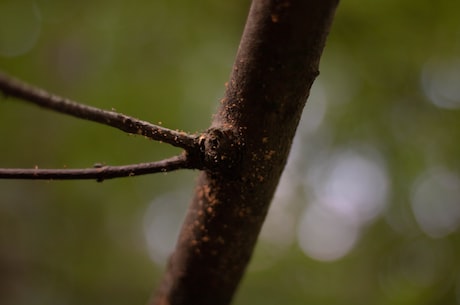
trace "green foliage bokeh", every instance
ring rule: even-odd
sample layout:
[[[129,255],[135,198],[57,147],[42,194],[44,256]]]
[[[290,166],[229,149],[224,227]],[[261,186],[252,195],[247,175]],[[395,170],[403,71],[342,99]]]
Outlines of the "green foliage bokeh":
[[[292,214],[280,223],[296,232],[302,221],[294,216],[310,206],[314,187],[307,181],[313,166],[325,161],[320,157],[337,151],[371,146],[382,162],[388,187],[382,209],[359,229],[359,238],[348,252],[335,260],[325,261],[308,255],[293,232],[280,243],[262,237],[248,272],[235,299],[235,304],[460,304],[459,250],[460,196],[456,197],[460,172],[460,27],[457,15],[460,5],[452,1],[366,1],[352,0],[340,3],[321,63],[321,75],[314,87],[327,101],[321,122],[313,130],[313,135],[305,131],[316,118],[307,116],[320,98],[313,93],[307,105],[296,143],[283,181],[297,181],[283,184],[280,190],[289,193],[288,199],[281,194],[275,200],[286,203]],[[111,109],[171,128],[194,132],[207,128],[229,76],[250,1],[206,1],[198,3],[179,1],[91,1],[0,0],[0,67],[2,71],[58,94],[100,108]],[[160,278],[165,262],[153,260],[146,237],[146,217],[151,206],[162,205],[182,217],[193,189],[195,172],[177,172],[96,183],[92,181],[0,181],[0,303],[5,305],[40,304],[145,304]],[[0,167],[89,167],[98,162],[114,165],[153,161],[178,153],[176,149],[103,126],[53,113],[11,98],[0,97]],[[443,177],[436,190],[448,190],[450,198],[439,197],[439,205],[448,200],[449,224],[424,222],[414,208],[417,197],[428,198],[437,194],[424,193],[416,187],[437,179]],[[272,215],[280,215],[273,206]]]

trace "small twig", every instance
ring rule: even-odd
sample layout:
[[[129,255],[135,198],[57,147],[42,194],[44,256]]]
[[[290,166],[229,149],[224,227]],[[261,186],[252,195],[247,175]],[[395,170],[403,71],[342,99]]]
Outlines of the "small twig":
[[[71,100],[49,93],[42,89],[35,87],[16,79],[10,77],[0,72],[0,90],[7,96],[12,96],[58,112],[64,113],[72,116],[108,125],[119,129],[128,133],[142,135],[153,140],[164,142],[174,146],[189,150],[196,146],[196,142],[197,137],[189,134],[168,129],[122,114],[113,111],[109,111],[81,104]]]
[[[89,179],[94,179],[101,183],[104,180],[115,178],[136,176],[161,172],[168,172],[180,169],[191,169],[195,167],[189,162],[184,152],[184,154],[155,162],[134,164],[121,166],[106,166],[96,165],[92,168],[74,169],[41,169],[37,168],[29,169],[24,169],[14,168],[10,169],[0,168],[0,179],[18,179],[41,180],[66,180]]]

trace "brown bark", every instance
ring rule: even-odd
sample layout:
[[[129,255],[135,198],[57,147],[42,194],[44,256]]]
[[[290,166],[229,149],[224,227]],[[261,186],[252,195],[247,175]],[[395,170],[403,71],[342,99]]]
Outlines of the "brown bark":
[[[286,161],[297,126],[311,86],[318,73],[319,61],[333,17],[338,0],[254,0],[252,4],[226,93],[206,138],[202,141],[205,169],[199,176],[195,194],[182,228],[178,243],[153,304],[184,304],[217,305],[230,303],[251,256],[259,232]]]

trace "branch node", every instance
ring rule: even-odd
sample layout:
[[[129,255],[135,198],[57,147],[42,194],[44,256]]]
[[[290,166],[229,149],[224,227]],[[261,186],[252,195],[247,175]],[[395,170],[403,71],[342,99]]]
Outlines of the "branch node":
[[[204,169],[206,169],[212,172],[217,171],[227,173],[234,173],[241,160],[241,152],[244,145],[241,141],[237,141],[238,137],[235,135],[233,130],[218,128],[210,128],[199,137],[199,145]]]

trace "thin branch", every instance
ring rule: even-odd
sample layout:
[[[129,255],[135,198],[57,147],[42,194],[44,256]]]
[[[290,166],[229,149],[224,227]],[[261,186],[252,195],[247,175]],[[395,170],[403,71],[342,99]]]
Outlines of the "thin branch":
[[[143,163],[120,166],[106,166],[96,165],[92,168],[74,169],[41,169],[37,168],[29,169],[19,169],[15,168],[9,169],[0,169],[0,179],[18,179],[41,180],[66,180],[89,179],[94,179],[100,182],[109,179],[123,177],[129,177],[142,175],[161,172],[168,172],[180,169],[190,169],[195,168],[187,158],[186,153],[181,154],[181,155],[155,162]]]
[[[196,146],[196,142],[197,137],[186,133],[172,130],[159,126],[122,114],[113,111],[109,111],[81,104],[71,100],[49,93],[42,89],[33,86],[8,76],[0,72],[0,90],[7,96],[12,96],[48,109],[67,114],[76,117],[96,122],[117,128],[128,133],[142,135],[153,140],[164,142],[174,146],[189,150]]]

